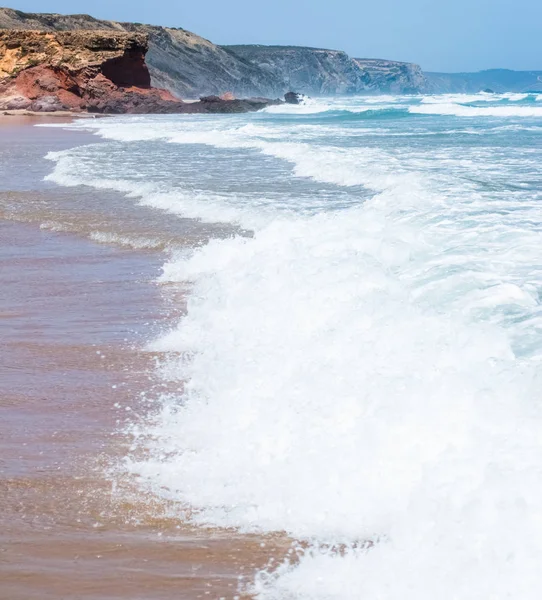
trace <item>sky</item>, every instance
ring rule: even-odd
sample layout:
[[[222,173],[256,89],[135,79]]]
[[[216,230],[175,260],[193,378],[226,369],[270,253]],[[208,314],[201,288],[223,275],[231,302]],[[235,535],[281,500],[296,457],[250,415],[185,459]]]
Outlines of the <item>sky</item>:
[[[98,18],[138,22],[184,28],[220,44],[234,44],[247,43],[300,45],[344,50],[354,58],[382,58],[419,63],[425,71],[459,72],[495,68],[505,68],[521,70],[542,70],[542,52],[540,48],[542,20],[542,0],[367,0],[363,2],[352,0],[276,0],[261,2],[250,0],[207,0],[203,1],[149,0],[12,0],[8,7],[31,12],[88,13]]]

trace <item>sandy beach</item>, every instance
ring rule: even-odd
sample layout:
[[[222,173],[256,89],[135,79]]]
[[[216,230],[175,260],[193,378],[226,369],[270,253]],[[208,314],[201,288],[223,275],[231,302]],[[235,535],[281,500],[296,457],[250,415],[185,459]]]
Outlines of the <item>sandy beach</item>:
[[[1,383],[0,406],[0,599],[14,600],[74,598],[88,599],[236,597],[239,578],[261,568],[275,552],[282,553],[288,544],[287,540],[244,536],[231,532],[196,530],[170,515],[168,506],[134,492],[130,481],[112,481],[107,472],[122,458],[130,441],[118,431],[124,422],[145,411],[144,395],[153,391],[154,354],[143,350],[146,342],[184,310],[183,288],[164,290],[155,283],[163,261],[162,246],[138,249],[117,244],[98,244],[88,239],[89,231],[98,224],[112,227],[105,210],[99,207],[100,193],[76,188],[66,192],[41,182],[51,165],[42,158],[46,149],[60,149],[92,140],[82,134],[32,126],[37,120],[27,117],[0,118],[0,153],[5,170],[0,195],[0,243],[2,262],[0,271]],[[69,214],[65,201],[75,202],[79,193],[87,209],[91,195],[98,203],[92,210]],[[164,239],[188,240],[202,234],[182,227],[177,231],[166,230]],[[145,235],[144,217],[132,214],[132,234],[138,240]],[[122,196],[101,194],[118,214],[122,216]]]

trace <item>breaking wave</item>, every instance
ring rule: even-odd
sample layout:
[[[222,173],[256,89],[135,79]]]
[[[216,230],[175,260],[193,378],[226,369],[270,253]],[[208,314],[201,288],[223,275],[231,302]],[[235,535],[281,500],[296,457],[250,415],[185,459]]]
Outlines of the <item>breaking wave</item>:
[[[538,600],[542,591],[542,523],[540,519],[542,439],[541,389],[542,271],[541,179],[536,107],[500,105],[475,106],[402,97],[398,99],[330,101],[310,117],[300,109],[231,118],[138,117],[80,125],[98,132],[106,143],[49,156],[56,164],[50,179],[60,184],[110,187],[131,195],[134,200],[177,215],[242,224],[253,233],[212,240],[201,248],[173,253],[164,264],[161,283],[192,282],[186,317],[148,345],[166,356],[158,374],[166,381],[183,382],[184,392],[160,396],[155,413],[143,415],[131,429],[138,451],[126,459],[125,467],[145,489],[172,502],[197,525],[263,533],[286,532],[299,545],[284,561],[262,570],[240,590],[263,600],[321,599],[438,600]],[[371,119],[355,118],[346,123],[329,117],[340,103],[355,116],[403,112],[408,117],[374,125]],[[189,187],[189,177],[195,169],[200,188]],[[466,127],[449,118],[474,117]]]

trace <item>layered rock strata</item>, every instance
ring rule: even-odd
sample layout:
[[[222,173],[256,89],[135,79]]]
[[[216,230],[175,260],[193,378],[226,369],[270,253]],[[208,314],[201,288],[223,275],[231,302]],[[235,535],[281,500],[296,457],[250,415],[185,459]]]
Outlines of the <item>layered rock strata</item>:
[[[152,87],[150,74],[144,58],[149,47],[147,34],[115,31],[84,30],[55,32],[39,31],[0,30],[0,110],[25,110],[35,112],[53,112],[62,111],[112,114],[131,113],[232,113],[258,110],[274,102],[261,98],[241,100],[228,96],[221,98],[214,96],[202,98],[199,102],[184,103],[166,90]]]
[[[119,113],[176,112],[184,105],[168,91],[152,88],[150,76],[145,60],[148,44],[146,35],[119,32],[85,31],[50,32],[5,30],[0,32],[0,110],[24,109],[37,112],[66,110],[74,112]]]

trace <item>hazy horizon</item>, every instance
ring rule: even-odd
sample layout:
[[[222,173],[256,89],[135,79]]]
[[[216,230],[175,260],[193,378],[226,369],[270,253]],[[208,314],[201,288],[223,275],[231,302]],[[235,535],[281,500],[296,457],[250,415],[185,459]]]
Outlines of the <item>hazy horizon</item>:
[[[343,50],[353,57],[389,59],[417,63],[424,71],[443,72],[468,72],[490,69],[542,70],[537,40],[539,25],[542,18],[542,4],[531,0],[518,0],[514,5],[508,0],[491,2],[484,0],[475,5],[465,0],[459,0],[451,6],[436,6],[428,0],[412,0],[408,5],[394,0],[384,0],[376,6],[361,7],[350,0],[340,0],[331,6],[323,0],[300,0],[294,4],[279,0],[271,4],[255,6],[246,0],[225,4],[214,0],[199,6],[177,7],[172,1],[151,5],[140,0],[112,2],[96,0],[91,4],[80,0],[52,0],[46,3],[41,0],[12,1],[8,7],[28,12],[55,12],[67,14],[85,13],[101,19],[139,22],[187,29],[218,44],[252,44],[308,46]]]

